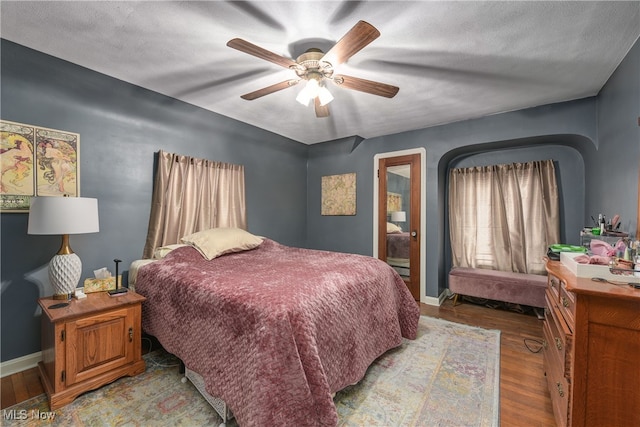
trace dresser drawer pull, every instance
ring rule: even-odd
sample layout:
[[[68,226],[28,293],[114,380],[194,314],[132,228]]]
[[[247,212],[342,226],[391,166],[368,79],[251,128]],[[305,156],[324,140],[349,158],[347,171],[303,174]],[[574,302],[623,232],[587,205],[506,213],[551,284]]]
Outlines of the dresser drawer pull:
[[[131,326],[128,331],[129,333],[129,341],[132,342],[133,340],[133,329]]]
[[[556,346],[558,350],[562,350],[563,346],[562,341],[560,338],[556,337],[555,336],[555,340]]]
[[[559,382],[557,382],[557,389],[560,397],[564,397],[564,392],[562,388],[562,384]]]
[[[552,278],[551,278],[549,282],[550,287],[553,288],[557,288],[558,286],[558,281],[556,279]]]
[[[562,299],[562,303],[564,307],[569,307],[570,305],[570,304],[567,298],[563,296],[561,299]]]

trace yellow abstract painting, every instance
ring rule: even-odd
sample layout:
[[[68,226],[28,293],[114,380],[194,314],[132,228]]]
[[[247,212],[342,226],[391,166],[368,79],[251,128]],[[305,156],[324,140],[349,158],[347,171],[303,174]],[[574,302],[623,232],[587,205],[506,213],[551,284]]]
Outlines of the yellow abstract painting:
[[[339,175],[323,176],[321,184],[321,215],[356,215],[356,173],[348,173]]]

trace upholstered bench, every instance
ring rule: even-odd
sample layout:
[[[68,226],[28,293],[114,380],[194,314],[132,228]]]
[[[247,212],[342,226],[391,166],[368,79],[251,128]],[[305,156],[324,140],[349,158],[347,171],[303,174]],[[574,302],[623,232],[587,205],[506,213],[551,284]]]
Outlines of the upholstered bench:
[[[449,272],[449,290],[455,294],[454,305],[457,305],[458,295],[463,295],[494,300],[540,308],[545,308],[545,291],[547,283],[547,277],[543,275],[516,273],[484,269],[456,267]]]

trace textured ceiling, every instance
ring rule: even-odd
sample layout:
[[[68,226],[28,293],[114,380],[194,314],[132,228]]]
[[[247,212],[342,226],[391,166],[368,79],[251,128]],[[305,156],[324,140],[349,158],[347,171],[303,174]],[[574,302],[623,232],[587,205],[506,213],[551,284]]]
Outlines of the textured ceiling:
[[[3,38],[139,86],[144,87],[309,145],[355,135],[368,138],[534,106],[596,95],[640,35],[640,2],[541,2],[425,1],[415,2],[355,1],[235,2],[201,1],[196,2],[0,1],[0,33]],[[334,97],[328,118],[316,118],[312,107],[304,107],[295,101],[300,85],[251,101],[241,100],[240,95],[295,77],[294,72],[225,46],[228,40],[238,37],[280,55],[294,58],[311,46],[326,51],[361,19],[373,24],[382,35],[335,70],[339,73],[399,86],[399,92],[392,100],[328,84]]]

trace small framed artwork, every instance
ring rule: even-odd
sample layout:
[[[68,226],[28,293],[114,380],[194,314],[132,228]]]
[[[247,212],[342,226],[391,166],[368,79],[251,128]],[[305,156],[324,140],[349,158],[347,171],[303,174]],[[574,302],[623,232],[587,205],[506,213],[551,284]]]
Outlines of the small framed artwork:
[[[322,187],[321,215],[356,215],[356,173],[348,173],[339,175],[323,176],[321,185]]]
[[[0,119],[0,160],[2,165],[0,180],[0,212],[29,212],[31,196],[80,196],[79,177],[79,158],[80,134],[8,121]]]
[[[400,211],[402,211],[402,195],[397,193],[389,192],[387,192],[387,212]]]

